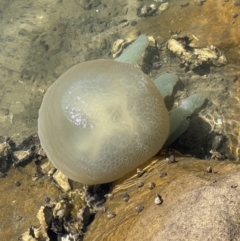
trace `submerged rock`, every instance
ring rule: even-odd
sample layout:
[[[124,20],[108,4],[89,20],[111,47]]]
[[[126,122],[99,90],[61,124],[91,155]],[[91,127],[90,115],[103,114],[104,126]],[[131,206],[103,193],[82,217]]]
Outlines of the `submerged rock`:
[[[227,63],[227,60],[224,54],[216,47],[212,45],[200,48],[198,47],[194,47],[190,45],[190,41],[188,37],[180,37],[176,39],[172,39],[168,40],[167,44],[167,48],[181,59],[182,63],[182,64],[191,69],[198,67],[204,64],[212,64],[216,66],[221,66]]]

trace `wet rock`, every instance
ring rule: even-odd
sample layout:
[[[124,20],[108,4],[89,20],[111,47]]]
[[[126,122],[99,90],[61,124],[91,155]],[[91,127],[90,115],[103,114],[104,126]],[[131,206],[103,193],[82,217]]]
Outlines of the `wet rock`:
[[[146,172],[145,170],[141,170],[140,168],[137,168],[137,176],[140,177]]]
[[[104,195],[106,199],[112,200],[114,197],[115,196],[111,193],[106,194]]]
[[[208,0],[198,0],[198,5],[201,6]]]
[[[131,21],[131,26],[135,26],[137,23],[137,21]]]
[[[158,10],[158,6],[155,4],[151,4],[149,5],[145,5],[138,10],[138,16],[141,17],[145,17],[154,16],[152,15],[156,14],[157,10]]]
[[[218,47],[224,51],[228,58],[238,62],[239,60],[239,53],[236,53],[236,49],[239,44],[238,19],[233,25],[230,29],[228,26],[232,23],[231,13],[238,10],[234,4],[226,4],[222,1],[208,0],[207,2],[199,0],[194,2],[203,2],[204,4],[200,12],[198,6],[195,7],[191,6],[191,11],[188,9],[190,6],[179,11],[179,6],[181,3],[172,4],[167,10],[165,14],[160,15],[153,18],[146,18],[145,21],[139,22],[136,30],[144,33],[149,32],[149,26],[151,26],[152,30],[150,34],[157,38],[162,42],[167,41],[169,29],[169,17],[174,23],[174,29],[181,29],[183,33],[191,37],[194,43],[199,47],[211,44]],[[179,21],[179,15],[173,15],[177,13],[181,14],[181,21]],[[208,24],[205,24],[206,15],[208,18]],[[189,21],[184,21],[191,19],[191,27],[189,27]],[[159,36],[159,29],[161,29],[161,36]],[[193,35],[197,38],[192,37]]]
[[[104,184],[97,187],[95,186],[91,186],[87,187],[85,194],[85,200],[88,206],[90,206],[93,210],[98,211],[103,211],[103,204],[106,200],[113,201],[114,199],[114,194],[110,193],[109,192],[109,186],[108,184]]]
[[[144,207],[144,206],[140,204],[141,205],[137,205],[135,208],[135,210],[139,213],[143,211]]]
[[[189,2],[184,2],[183,4],[182,2],[180,6],[183,7],[187,7],[189,4]]]
[[[137,185],[138,187],[139,188],[143,186],[144,186],[144,182],[143,181],[139,181]]]
[[[100,210],[98,211],[102,211],[100,212],[105,213],[106,212],[108,208],[106,206],[102,206]]]
[[[163,3],[162,3],[158,9],[158,11],[160,14],[167,10],[168,8],[169,3],[167,2]]]
[[[155,188],[154,187],[157,185],[155,183],[151,182],[148,184],[148,188],[151,190]]]
[[[68,205],[66,201],[64,200],[62,200],[58,202],[55,206],[53,210],[53,216],[54,218],[58,218],[62,219],[66,217],[68,215],[69,211],[67,208]]]
[[[29,151],[20,150],[18,151],[13,152],[13,156],[15,160],[15,163],[18,164],[30,158],[31,152]]]
[[[227,158],[225,155],[220,152],[216,151],[210,150],[211,155],[211,159],[218,160],[226,160]]]
[[[239,81],[226,83],[226,80],[216,83],[218,78],[213,77],[213,72],[223,73],[226,79],[230,76],[237,75],[240,73],[239,66],[240,55],[238,50],[240,33],[238,28],[240,19],[230,15],[240,9],[234,5],[233,1],[228,3],[221,1],[208,0],[200,9],[197,5],[197,1],[191,2],[191,6],[181,9],[178,2],[174,1],[165,13],[151,18],[145,18],[144,21],[139,21],[135,30],[144,33],[149,32],[157,41],[161,54],[159,60],[162,63],[161,72],[170,71],[182,72],[173,67],[174,62],[182,67],[182,71],[189,74],[192,73],[203,76],[194,80],[189,82],[187,78],[182,78],[185,74],[181,75],[181,80],[187,89],[188,95],[194,91],[205,94],[208,99],[212,101],[213,105],[206,111],[204,115],[212,126],[216,132],[220,133],[227,137],[229,143],[223,143],[222,147],[220,151],[230,159],[239,161],[240,152],[239,143],[239,100],[234,97],[239,95]],[[212,45],[217,47],[227,58],[228,64],[221,67],[215,67],[214,64],[206,62],[194,68],[195,59],[192,64],[185,61],[171,52],[165,54],[165,44],[168,40],[170,31],[174,35],[178,33],[170,30],[181,30],[181,36],[188,36],[191,42],[187,44],[189,50],[206,47]],[[186,139],[191,136],[189,131],[185,136],[174,147],[184,144],[184,146],[181,151],[187,148],[187,152],[200,158],[208,154],[210,149],[205,152],[200,148],[204,142],[200,136],[203,135],[194,131],[192,135],[198,134],[198,140],[190,142]],[[214,125],[214,120],[217,116],[225,120],[221,126],[221,131],[217,130],[219,125]],[[169,28],[169,19],[175,23]],[[166,67],[167,59],[170,58],[169,65],[170,68]],[[134,30],[125,31],[126,35],[130,34]],[[222,87],[223,88],[218,95],[216,90]],[[150,71],[155,77],[156,70]],[[208,18],[208,24],[206,24],[206,15]],[[197,65],[201,63],[197,58]],[[209,109],[213,110],[209,116]],[[179,36],[171,36],[176,39]],[[161,34],[158,33],[161,28]],[[207,128],[206,124],[203,128]],[[148,29],[151,25],[151,30]],[[191,23],[189,26],[189,19]]]
[[[26,241],[44,240],[49,241],[50,239],[47,231],[48,231],[52,217],[52,211],[50,208],[42,206],[38,212],[37,215],[40,225],[39,227],[33,227],[35,226],[30,227],[27,231],[22,234],[19,240]]]
[[[162,178],[166,177],[167,175],[167,173],[165,172],[161,172],[163,171],[159,172],[159,177]]]
[[[130,198],[129,194],[128,193],[124,193],[122,197],[123,201],[128,202],[128,201]]]
[[[86,10],[91,10],[91,9],[96,7],[100,5],[101,3],[101,1],[99,0],[78,0],[80,1],[75,1]]]
[[[236,6],[240,6],[240,1],[235,1],[234,4]]]
[[[156,199],[155,197],[154,202],[157,206],[158,205],[162,204],[163,201],[160,195],[158,194],[156,194]]]
[[[40,225],[41,226],[36,227],[32,227],[20,237],[24,240],[33,240],[30,238],[36,238],[36,240],[82,240],[84,233],[83,231],[92,219],[93,215],[92,211],[89,206],[83,206],[76,214],[75,212],[74,218],[70,218],[70,211],[73,207],[72,198],[70,194],[69,196],[59,197],[63,199],[56,203],[52,203],[49,198],[46,203],[45,207],[41,207],[37,215]]]
[[[35,228],[33,227],[30,228],[28,229],[30,230],[28,230],[21,235],[20,240],[23,241],[38,241],[36,240],[38,239],[34,238],[35,234],[33,237],[34,231]]]
[[[11,148],[8,142],[9,140],[9,138],[2,136],[0,138],[0,155],[3,159],[3,157],[7,157]]]
[[[205,64],[212,64],[216,66],[220,66],[226,64],[227,60],[224,54],[216,47],[212,45],[207,47],[199,48],[200,47],[195,48],[192,46],[190,46],[190,40],[186,37],[180,37],[182,38],[172,39],[168,40],[167,44],[167,48],[172,52],[178,56],[182,61],[182,64],[186,67],[192,69]]]
[[[107,216],[108,219],[111,219],[116,217],[116,214],[114,212],[108,211]]]
[[[172,240],[184,240],[188,239],[193,240],[207,240],[214,236],[216,239],[223,240],[229,240],[229,233],[233,233],[234,240],[238,240],[240,237],[240,232],[236,228],[239,224],[239,219],[235,219],[240,214],[238,209],[239,201],[237,198],[238,193],[232,191],[226,184],[235,180],[237,178],[236,173],[232,177],[230,174],[227,178],[222,180],[221,183],[207,186],[200,187],[194,190],[187,192],[180,197],[179,201],[183,202],[181,206],[181,210],[177,208],[169,212],[169,219],[166,223],[166,227],[159,231],[152,239],[153,240],[165,239],[168,237],[171,229],[171,236]],[[176,230],[183,228],[184,226],[184,231],[177,234]],[[188,220],[187,223],[183,223],[183,220]],[[211,234],[206,231],[211,229]],[[209,212],[211,212],[211,216],[209,216]]]
[[[240,202],[238,197],[240,193],[239,187],[231,188],[231,185],[239,186],[239,167],[236,163],[228,162],[197,160],[193,158],[178,157],[178,161],[173,165],[167,165],[164,157],[157,161],[148,162],[147,167],[144,165],[146,172],[142,178],[145,183],[154,182],[157,186],[153,189],[158,191],[161,195],[155,193],[147,188],[137,192],[135,186],[137,179],[135,172],[115,182],[112,188],[112,192],[115,196],[114,201],[107,201],[106,204],[112,212],[116,214],[115,218],[110,221],[105,219],[104,214],[99,213],[89,227],[84,237],[84,240],[97,240],[101,239],[122,240],[142,240],[142,236],[146,240],[168,240],[170,236],[172,240],[194,240],[198,241],[211,239],[213,234],[216,239],[223,240],[228,240],[229,232],[233,233],[237,241],[240,237],[240,232],[237,227],[240,225],[239,220],[240,213],[239,208]],[[169,175],[163,179],[158,178],[156,170],[167,171]],[[121,196],[126,192],[131,195],[131,199],[126,203],[122,202]],[[205,171],[209,165],[214,166],[214,175],[208,175]],[[155,208],[158,202],[161,208]],[[142,210],[140,213],[136,210]],[[161,200],[165,200],[161,204]],[[144,207],[143,211],[140,207]],[[207,232],[210,228],[211,232]]]
[[[14,168],[10,168],[7,172],[5,177],[1,179],[0,191],[1,193],[0,206],[3,207],[1,211],[1,215],[5,220],[2,224],[0,231],[1,237],[4,233],[4,240],[16,240],[21,234],[25,233],[23,240],[37,240],[36,236],[38,232],[39,222],[36,216],[41,205],[44,205],[43,196],[47,194],[51,200],[55,200],[58,196],[60,192],[49,180],[45,179],[40,179],[33,182],[31,174],[34,169],[34,165],[30,162],[29,164],[23,167]]]
[[[206,170],[207,173],[212,173],[212,167],[210,166],[208,166]]]
[[[89,224],[91,215],[89,206],[86,205],[82,208],[81,208],[77,214],[77,216],[79,219],[85,226]]]
[[[35,237],[38,238],[46,238],[47,240],[49,239],[47,231],[50,225],[50,223],[52,219],[52,212],[51,208],[45,207],[41,207],[37,214],[37,217],[39,221],[40,225],[40,227],[36,230],[38,230],[38,234],[35,234]]]
[[[170,164],[176,162],[175,157],[176,156],[172,155],[168,158],[166,158],[167,164]]]
[[[124,48],[126,48],[132,41],[133,43],[133,39],[128,38],[126,39],[118,39],[114,42],[112,46],[111,53],[113,57],[114,58],[118,57],[122,52]]]
[[[16,187],[20,186],[22,184],[18,181],[15,181],[14,183]]]
[[[46,156],[47,155],[43,152],[41,152],[42,149],[40,145],[38,135],[36,134],[34,134],[25,139],[22,143],[17,146],[13,146],[11,147],[13,160],[13,166],[15,167],[27,165],[29,162],[38,160],[42,160],[44,156]]]
[[[61,188],[66,192],[67,192],[72,189],[71,188],[71,187],[69,183],[68,179],[63,173],[58,170],[53,174],[53,178],[60,187]]]
[[[43,200],[46,204],[50,203],[51,199],[47,196],[46,195],[43,199]]]
[[[45,174],[49,176],[52,176],[54,173],[56,169],[48,159],[47,158],[43,160],[42,160],[40,164],[41,171]]]
[[[10,156],[11,158],[12,151],[11,140],[9,138],[2,136],[0,136],[0,172],[4,173],[5,172],[8,170],[12,162]]]

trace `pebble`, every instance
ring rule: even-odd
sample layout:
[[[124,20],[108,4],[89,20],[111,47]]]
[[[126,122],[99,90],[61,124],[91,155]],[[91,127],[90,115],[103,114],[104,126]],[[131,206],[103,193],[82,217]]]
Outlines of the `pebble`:
[[[109,193],[107,194],[106,194],[103,196],[107,199],[112,200],[114,196],[113,194]]]
[[[201,6],[205,3],[204,2],[208,1],[206,0],[198,0],[198,5]]]
[[[47,196],[46,195],[43,199],[43,201],[46,203],[48,203],[52,200]]]
[[[155,197],[154,202],[157,206],[158,205],[162,204],[163,201],[160,195],[158,194],[156,194],[156,199]]]
[[[104,206],[101,207],[101,212],[104,213],[107,211],[108,207]]]
[[[130,25],[131,23],[131,26],[133,26],[137,25],[137,21],[131,21]]]
[[[232,13],[232,17],[234,18],[238,17],[238,13]]]
[[[181,3],[181,7],[185,7],[189,5],[189,2],[183,2],[185,3]]]
[[[167,173],[165,172],[159,172],[159,177],[162,178],[167,176]]]
[[[161,13],[167,10],[168,8],[168,4],[169,6],[168,2],[161,4],[158,10],[159,10],[160,14]]]
[[[235,1],[234,4],[236,6],[240,6],[240,1]]]
[[[14,151],[13,153],[13,157],[17,163],[23,162],[24,161],[30,157],[31,153],[30,151],[18,150],[20,151]]]
[[[212,167],[210,166],[208,166],[206,170],[207,173],[212,173]]]
[[[108,211],[107,216],[107,218],[111,219],[117,216],[116,215],[114,212]]]
[[[130,197],[128,193],[124,193],[122,197],[122,198],[125,202],[129,202],[127,201],[131,198]]]
[[[16,187],[20,186],[22,184],[18,181],[15,181],[14,183]]]
[[[151,191],[156,185],[156,184],[152,182],[151,181],[148,185],[148,187]]]
[[[140,181],[139,180],[138,185],[139,188],[143,186],[144,184],[144,182]]]
[[[139,214],[144,208],[144,206],[140,204],[141,205],[137,205],[135,208],[135,209]]]
[[[152,4],[148,6],[146,5],[144,5],[141,9],[139,15],[141,17],[146,17],[153,16],[156,12],[158,10],[156,4]]]
[[[166,158],[167,164],[170,164],[176,162],[175,157],[176,156],[172,155],[168,158]]]
[[[137,176],[140,177],[146,172],[145,170],[141,170],[140,168],[137,168]]]

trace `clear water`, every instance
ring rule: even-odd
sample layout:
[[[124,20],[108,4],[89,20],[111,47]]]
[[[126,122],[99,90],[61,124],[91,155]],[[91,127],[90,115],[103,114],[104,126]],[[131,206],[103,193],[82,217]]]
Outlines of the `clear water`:
[[[136,0],[52,0],[0,0],[0,136],[8,136],[19,145],[27,137],[37,132],[37,126],[38,110],[45,92],[50,85],[63,73],[72,66],[78,63],[93,59],[106,58],[113,58],[111,50],[116,39],[123,39],[127,42],[135,38],[140,32],[153,37],[161,48],[156,54],[161,61],[161,67],[154,69],[151,61],[145,61],[144,71],[153,78],[162,73],[173,72],[181,78],[183,83],[176,93],[174,107],[182,99],[197,92],[202,94],[208,99],[210,104],[200,114],[201,119],[196,119],[190,127],[190,131],[177,143],[183,153],[190,136],[192,136],[191,143],[200,143],[199,149],[194,145],[185,151],[194,154],[200,152],[201,146],[200,134],[203,130],[199,130],[198,122],[204,122],[204,132],[209,135],[210,141],[206,145],[212,145],[212,138],[217,134],[223,135],[226,140],[223,150],[235,159],[239,161],[240,151],[239,145],[240,137],[240,80],[234,76],[240,76],[240,55],[239,48],[240,30],[240,7],[235,5],[233,1],[222,1],[208,0],[200,7],[198,1],[189,1],[189,5],[185,7],[180,5],[188,1],[173,0],[163,1],[170,3],[165,11],[148,16],[137,16],[144,5],[156,4],[158,8],[162,1]],[[224,52],[228,60],[228,65],[207,69],[203,68],[195,72],[187,71],[179,67],[180,63],[179,59],[174,56],[166,55],[164,51],[166,41],[176,34],[183,36],[187,35],[192,41],[194,47],[203,47],[214,45]],[[212,149],[205,146],[206,150]]]
[[[234,18],[232,14],[238,14],[239,9],[232,1],[226,2],[208,1],[199,7],[198,1],[191,2],[187,7],[181,7],[182,1],[170,1],[167,10],[163,12],[159,11],[152,16],[142,17],[136,16],[144,5],[149,6],[153,3],[160,7],[161,1],[115,1],[111,3],[106,0],[78,0],[66,1],[62,0],[54,1],[12,1],[2,0],[0,4],[1,8],[0,45],[0,135],[10,136],[18,145],[25,138],[37,132],[37,126],[38,110],[43,96],[49,85],[55,81],[62,73],[75,64],[92,59],[103,58],[112,58],[111,49],[115,41],[120,38],[129,40],[135,38],[139,32],[147,34],[154,37],[158,44],[162,44],[170,38],[175,32],[182,36],[188,35],[195,46],[204,47],[212,44],[220,48],[226,54],[229,64],[218,71],[230,77],[239,74],[238,30],[239,22],[239,17]],[[224,106],[216,99],[211,100],[217,107],[219,103],[219,113],[208,113],[207,119],[213,128],[218,119],[224,123],[220,132],[225,135],[229,133],[229,143],[235,156],[239,154],[239,81],[235,82],[230,80],[227,87],[229,95],[225,101],[231,102],[231,110],[223,111]],[[178,69],[166,58],[166,63],[157,71],[150,72],[153,77],[165,71],[178,73]],[[185,88],[185,92],[192,92],[192,85]],[[219,88],[219,97],[224,90]],[[206,96],[211,98],[211,94],[206,92]],[[220,112],[229,112],[225,114]]]

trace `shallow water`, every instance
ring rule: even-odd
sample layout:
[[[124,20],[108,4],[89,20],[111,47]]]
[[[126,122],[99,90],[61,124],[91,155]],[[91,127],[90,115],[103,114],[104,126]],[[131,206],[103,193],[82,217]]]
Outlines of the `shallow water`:
[[[220,48],[226,54],[229,64],[218,71],[231,76],[239,74],[238,28],[239,24],[239,17],[233,18],[232,14],[238,14],[240,8],[234,5],[233,1],[226,2],[209,0],[201,6],[195,1],[185,7],[181,7],[182,1],[169,1],[168,9],[160,14],[141,18],[137,16],[137,9],[146,4],[151,5],[152,1],[120,1],[112,4],[107,1],[58,1],[54,2],[48,1],[1,1],[2,14],[0,30],[1,34],[0,83],[0,125],[0,134],[11,137],[17,144],[30,135],[37,132],[37,126],[38,110],[43,96],[48,87],[64,72],[73,65],[87,60],[101,58],[111,58],[110,52],[113,42],[120,38],[132,38],[138,32],[145,33],[155,38],[159,44],[163,43],[171,37],[170,32],[179,31],[181,36],[187,35],[191,38],[194,45],[203,47],[211,44]],[[216,118],[221,118],[224,123],[222,134],[229,133],[230,145],[234,152],[238,153],[239,139],[239,97],[239,80],[234,83],[229,80],[229,86],[225,87],[229,93],[225,101],[231,103],[231,110],[224,111],[223,103],[213,103],[226,114],[218,113],[208,115],[208,121],[213,125]],[[150,74],[157,75],[165,71],[179,72],[173,63],[170,67],[169,62],[156,72]],[[194,91],[191,86],[185,86],[187,95]],[[219,88],[219,97],[223,94],[223,90]],[[211,98],[210,94],[206,91],[205,96]]]
[[[120,38],[135,38],[139,32],[154,37],[159,45],[164,44],[175,32],[182,36],[188,35],[195,46],[202,47],[214,45],[224,52],[228,60],[228,65],[211,69],[203,69],[198,73],[188,72],[179,67],[180,61],[174,56],[160,56],[163,65],[158,69],[149,68],[145,71],[153,78],[164,72],[174,72],[181,78],[183,85],[176,94],[175,101],[175,107],[180,100],[194,93],[201,93],[212,103],[195,118],[188,131],[175,145],[181,152],[204,157],[211,148],[212,138],[217,134],[224,136],[225,140],[222,150],[234,159],[239,161],[240,151],[239,145],[240,137],[240,80],[234,77],[240,75],[239,28],[240,23],[240,6],[236,6],[233,1],[222,1],[208,0],[201,6],[197,5],[199,1],[189,1],[189,5],[185,7],[180,6],[187,1],[169,0],[169,5],[167,10],[161,13],[157,13],[152,16],[142,17],[137,16],[138,9],[145,5],[149,5],[156,2],[147,0],[139,1],[123,1],[117,0],[112,3],[107,0],[59,0],[55,1],[1,0],[0,7],[0,136],[8,136],[19,145],[27,137],[37,132],[37,125],[38,111],[44,94],[49,86],[63,73],[72,66],[78,63],[93,59],[104,58],[112,58],[111,49],[114,42]],[[205,147],[200,146],[204,141]],[[206,135],[208,135],[209,143],[207,141]],[[204,130],[199,130],[200,125]]]

